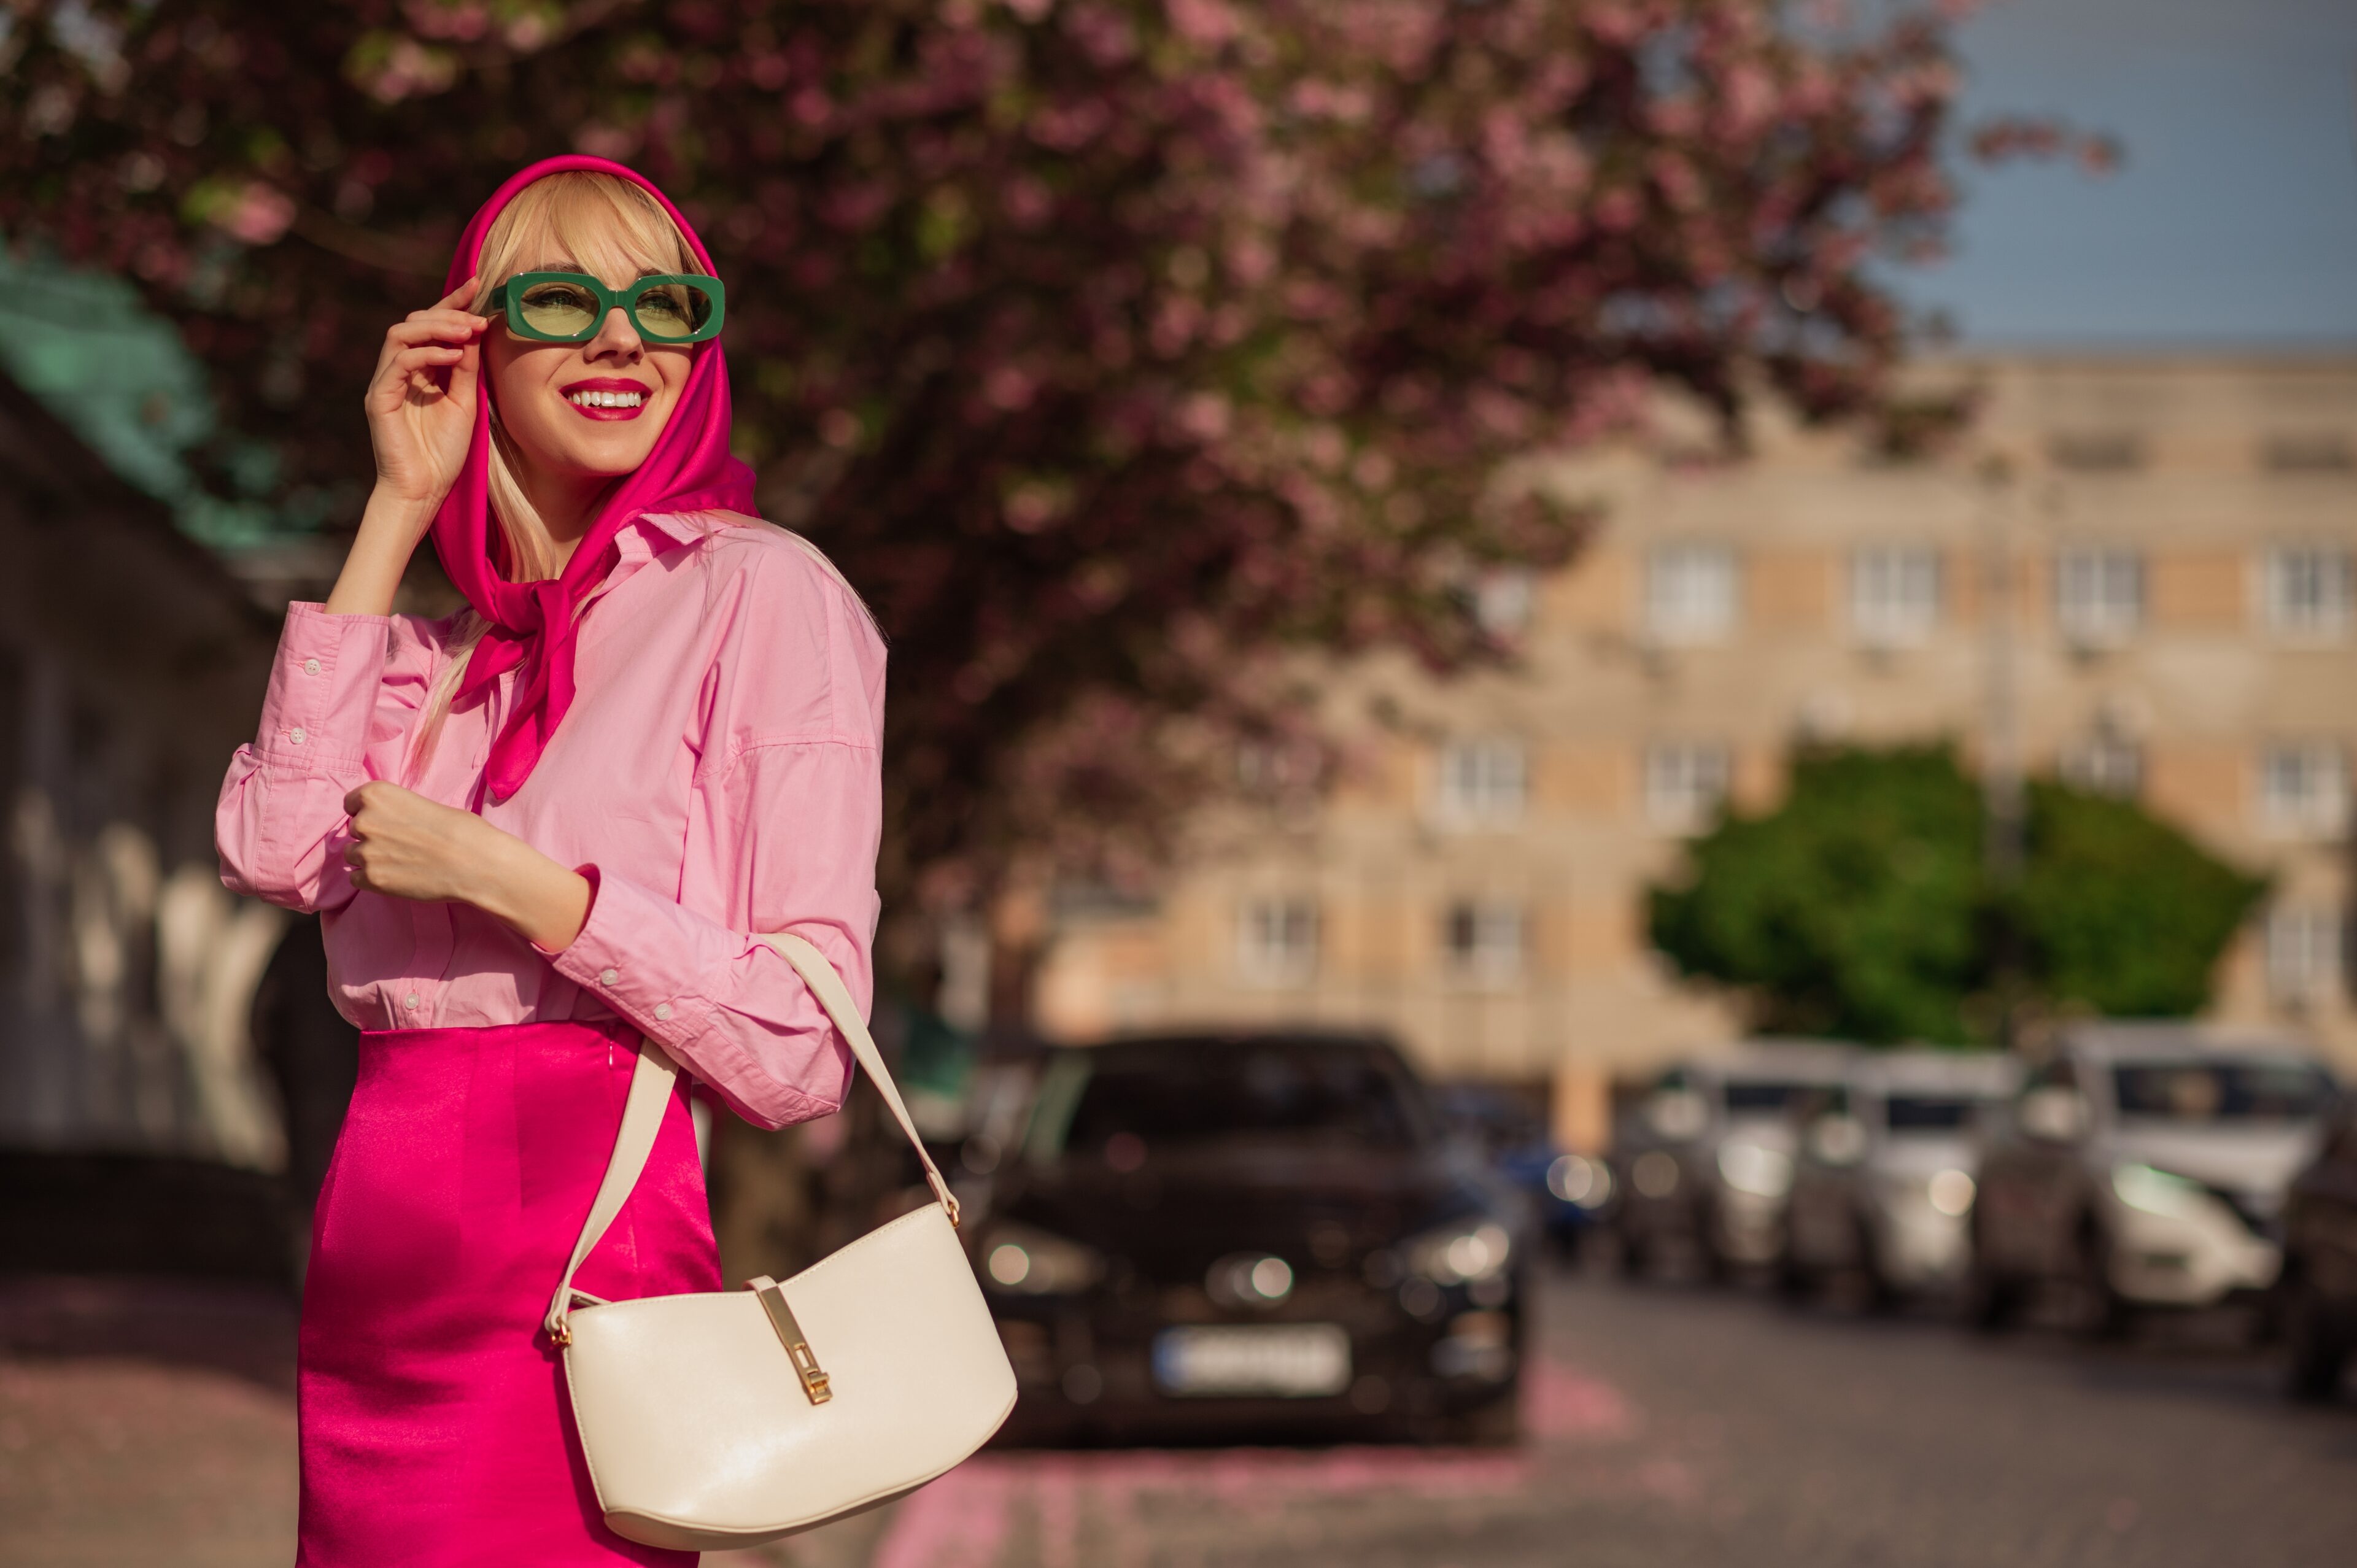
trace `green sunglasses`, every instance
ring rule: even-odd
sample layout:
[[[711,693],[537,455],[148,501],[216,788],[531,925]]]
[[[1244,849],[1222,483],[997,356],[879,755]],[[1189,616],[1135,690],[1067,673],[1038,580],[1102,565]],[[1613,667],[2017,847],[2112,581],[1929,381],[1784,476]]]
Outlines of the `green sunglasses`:
[[[622,309],[642,339],[667,344],[691,344],[717,336],[725,316],[725,290],[716,277],[680,274],[645,276],[617,291],[588,274],[565,272],[530,272],[514,274],[495,288],[488,302],[490,307],[504,310],[510,330],[518,337],[542,342],[582,343],[595,337],[610,310]]]

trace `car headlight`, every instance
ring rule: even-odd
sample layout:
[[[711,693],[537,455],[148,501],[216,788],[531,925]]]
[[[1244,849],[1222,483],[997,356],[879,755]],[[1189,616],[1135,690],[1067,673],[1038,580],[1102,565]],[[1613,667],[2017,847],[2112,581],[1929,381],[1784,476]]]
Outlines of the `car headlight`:
[[[1925,1182],[1925,1197],[1931,1208],[1941,1215],[1953,1219],[1964,1216],[1971,1208],[1976,1193],[1976,1185],[1972,1176],[1962,1169],[1947,1168],[1935,1173]]]
[[[1503,1226],[1491,1219],[1477,1217],[1423,1234],[1408,1241],[1400,1249],[1410,1270],[1439,1285],[1452,1285],[1487,1279],[1504,1271],[1512,1251],[1511,1237]]]
[[[2113,1191],[2123,1204],[2143,1212],[2169,1219],[2191,1219],[2206,1214],[2214,1201],[2201,1183],[2142,1164],[2126,1164],[2115,1168],[2112,1176]]]
[[[1674,1156],[1662,1150],[1650,1150],[1637,1156],[1631,1167],[1631,1187],[1640,1196],[1649,1198],[1665,1198],[1675,1191],[1680,1182],[1680,1168]]]
[[[1104,1259],[1095,1250],[1035,1228],[1003,1222],[989,1232],[980,1251],[984,1282],[988,1287],[1006,1294],[1031,1295],[1069,1294],[1088,1289],[1104,1275]]]
[[[1558,1199],[1588,1210],[1601,1208],[1611,1197],[1612,1181],[1610,1170],[1601,1160],[1593,1160],[1576,1155],[1564,1155],[1554,1161],[1547,1170],[1545,1180],[1549,1192]]]
[[[1765,1198],[1780,1198],[1791,1188],[1792,1161],[1785,1153],[1747,1141],[1732,1139],[1720,1146],[1717,1157],[1719,1173],[1726,1185],[1736,1190]]]

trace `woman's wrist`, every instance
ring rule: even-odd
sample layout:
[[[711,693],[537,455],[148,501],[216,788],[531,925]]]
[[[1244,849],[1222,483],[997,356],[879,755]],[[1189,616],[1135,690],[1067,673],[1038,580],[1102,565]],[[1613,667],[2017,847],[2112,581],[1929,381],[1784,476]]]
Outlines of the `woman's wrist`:
[[[436,503],[393,494],[380,485],[371,494],[340,573],[325,606],[329,614],[382,616],[391,613],[395,595],[412,556],[437,509]]]
[[[589,880],[513,836],[496,829],[489,829],[482,853],[469,859],[474,869],[467,899],[546,951],[558,952],[570,946],[587,923],[592,897]]]

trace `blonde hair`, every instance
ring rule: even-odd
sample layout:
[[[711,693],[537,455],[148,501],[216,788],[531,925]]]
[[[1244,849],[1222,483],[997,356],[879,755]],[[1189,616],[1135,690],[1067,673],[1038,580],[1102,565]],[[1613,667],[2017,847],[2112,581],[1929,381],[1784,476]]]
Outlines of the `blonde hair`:
[[[616,175],[572,169],[537,179],[516,195],[495,219],[481,244],[477,270],[480,282],[470,309],[487,315],[490,294],[514,274],[564,262],[597,276],[627,278],[646,271],[702,275],[706,270],[670,214],[643,188]],[[492,403],[488,466],[488,504],[506,548],[510,581],[545,581],[558,575],[563,563],[554,541],[515,476],[520,457]],[[413,780],[430,757],[470,656],[489,625],[471,607],[454,619],[445,663],[429,690],[409,763]],[[489,397],[490,379],[486,366],[480,391]]]

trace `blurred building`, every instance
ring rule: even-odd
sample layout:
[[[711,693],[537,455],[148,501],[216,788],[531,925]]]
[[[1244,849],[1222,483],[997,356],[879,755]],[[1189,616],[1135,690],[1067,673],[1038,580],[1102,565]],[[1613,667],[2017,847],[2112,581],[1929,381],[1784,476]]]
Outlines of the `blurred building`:
[[[2351,901],[2350,761],[2357,724],[2357,358],[2010,357],[1924,367],[1925,390],[1976,388],[1980,416],[1936,458],[1902,462],[1844,435],[1762,427],[1744,465],[1704,461],[1701,430],[1541,467],[1538,483],[1609,508],[1591,547],[1560,575],[1486,583],[1482,613],[1520,638],[1525,667],[1437,685],[1399,661],[1373,660],[1332,675],[1329,709],[1357,763],[1320,804],[1207,812],[1182,870],[1154,906],[1068,908],[1038,996],[1044,1026],[1075,1038],[1177,1021],[1304,1020],[1387,1025],[1435,1071],[1553,1083],[1568,1130],[1594,1128],[1605,1079],[1731,1035],[1730,1013],[1669,975],[1644,939],[1643,893],[1724,801],[1771,803],[1793,741],[1953,737],[1966,752],[2139,798],[2230,860],[2275,875],[2275,892],[2222,965],[2216,1008],[2225,1017],[2294,1026],[2357,1065],[2357,1022],[2343,966]]]
[[[169,507],[129,484],[36,399],[0,377],[0,545],[10,565],[0,576],[0,798],[7,810],[0,890],[0,1148],[143,1152],[267,1168],[283,1159],[283,1132],[246,1039],[252,994],[284,924],[283,911],[233,897],[220,885],[212,811],[228,755],[251,734],[275,640],[274,623],[210,553],[178,532]]]

